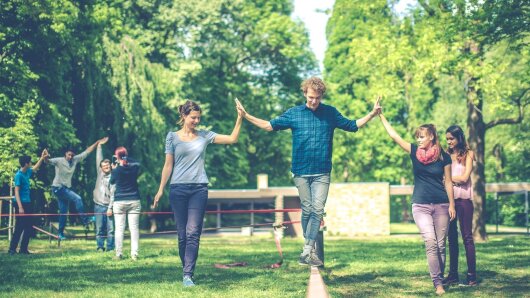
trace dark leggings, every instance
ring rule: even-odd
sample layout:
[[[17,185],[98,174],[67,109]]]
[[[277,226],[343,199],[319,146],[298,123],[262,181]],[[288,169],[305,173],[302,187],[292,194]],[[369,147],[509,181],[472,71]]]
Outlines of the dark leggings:
[[[170,190],[169,199],[174,215],[178,236],[179,255],[183,266],[183,275],[193,276],[195,266],[198,255],[200,238],[202,231],[203,221],[208,198],[208,189],[206,184],[172,184]]]
[[[475,248],[472,231],[472,221],[474,209],[472,200],[466,199],[455,199],[455,207],[465,249],[468,269],[468,274],[472,275],[476,275],[476,261]],[[453,220],[450,224],[448,237],[450,258],[450,275],[458,275],[458,258],[459,252],[458,235],[457,220]]]

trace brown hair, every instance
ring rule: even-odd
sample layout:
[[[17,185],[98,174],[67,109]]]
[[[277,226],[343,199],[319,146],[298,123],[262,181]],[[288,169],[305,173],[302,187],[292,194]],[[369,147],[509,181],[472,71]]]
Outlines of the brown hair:
[[[180,117],[179,123],[177,124],[182,125],[184,121],[184,117],[188,115],[193,111],[197,111],[200,113],[202,113],[200,106],[196,103],[190,100],[187,100],[184,104],[180,105],[179,105],[178,109]]]
[[[430,145],[435,146],[437,146],[439,150],[438,151],[438,156],[437,156],[435,161],[439,160],[443,160],[443,155],[441,154],[442,150],[440,144],[435,125],[431,124],[423,124],[416,129],[415,134],[416,139],[420,134],[423,131],[427,131],[427,133],[433,137],[432,144]]]
[[[453,125],[448,128],[447,127],[446,133],[450,133],[457,141],[458,142],[455,148],[454,149],[448,148],[448,153],[451,154],[456,153],[458,163],[463,164],[470,150],[470,149],[466,141],[465,135],[461,127],[457,125]]]
[[[308,89],[310,88],[317,92],[322,96],[326,93],[326,88],[325,84],[322,79],[321,79],[317,77],[310,77],[302,82],[301,87],[302,93],[306,94]]]

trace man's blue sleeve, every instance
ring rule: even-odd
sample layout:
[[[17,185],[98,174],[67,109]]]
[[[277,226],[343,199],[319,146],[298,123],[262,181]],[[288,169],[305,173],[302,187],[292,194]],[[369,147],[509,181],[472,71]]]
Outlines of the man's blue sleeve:
[[[269,121],[274,131],[283,130],[291,128],[291,122],[292,124],[291,117],[291,109],[289,109],[281,115]]]
[[[358,131],[358,126],[357,128],[356,120],[350,120],[344,117],[339,111],[335,109],[335,117],[336,127],[340,128],[340,129],[351,132],[355,132]]]

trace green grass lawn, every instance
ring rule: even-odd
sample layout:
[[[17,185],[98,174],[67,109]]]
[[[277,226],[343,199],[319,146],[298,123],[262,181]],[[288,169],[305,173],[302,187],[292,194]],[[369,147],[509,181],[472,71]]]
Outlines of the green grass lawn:
[[[272,237],[203,237],[195,278],[198,286],[187,290],[181,286],[181,269],[174,238],[142,238],[140,244],[140,260],[136,262],[127,259],[119,261],[112,260],[112,253],[96,253],[94,240],[72,240],[63,242],[60,248],[46,240],[32,240],[29,247],[35,254],[28,256],[20,255],[10,256],[5,252],[7,241],[4,237],[0,238],[4,248],[0,256],[0,296],[5,297],[174,297],[305,297],[310,269],[298,265],[297,260],[302,241],[298,239],[282,239],[286,261],[281,268],[272,270],[262,268],[279,260]],[[321,271],[330,293],[333,297],[352,297],[383,296],[387,297],[432,296],[434,292],[428,272],[423,244],[419,236],[393,236],[351,239],[326,238],[326,268]],[[521,297],[530,295],[530,238],[523,236],[491,236],[489,242],[477,244],[478,258],[478,272],[481,283],[478,287],[470,288],[453,287],[449,289],[447,297],[475,296],[480,297]],[[248,262],[249,266],[227,269],[215,269],[213,263],[239,262]],[[463,277],[465,265],[460,269]],[[463,253],[460,262],[465,264]]]

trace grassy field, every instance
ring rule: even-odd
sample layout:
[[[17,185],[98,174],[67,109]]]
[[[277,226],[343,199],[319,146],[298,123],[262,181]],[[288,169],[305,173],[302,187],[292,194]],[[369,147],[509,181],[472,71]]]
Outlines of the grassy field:
[[[112,260],[112,253],[95,253],[95,241],[77,240],[66,241],[59,248],[45,240],[32,240],[29,247],[35,254],[29,256],[19,255],[11,256],[6,253],[6,245],[0,255],[0,297],[164,297],[168,296],[189,297],[305,297],[309,270],[296,264],[301,243],[299,239],[282,239],[286,261],[281,268],[272,270],[263,268],[279,260],[272,237],[245,237],[235,236],[230,238],[208,237],[203,238],[196,274],[197,287],[189,289],[182,288],[180,262],[177,256],[176,241],[173,237],[142,239],[140,260],[136,262],[127,259],[119,261]],[[434,291],[429,277],[423,244],[418,235],[352,239],[326,238],[326,267],[321,273],[332,297],[365,297],[369,296],[394,297],[416,297],[433,296]],[[490,242],[477,244],[479,285],[473,288],[451,287],[446,297],[530,297],[530,236],[490,236]],[[213,263],[249,262],[249,266],[229,269],[215,269]],[[8,244],[5,238],[0,238],[0,243]],[[465,264],[464,255],[459,262]],[[463,277],[465,265],[460,270]]]

